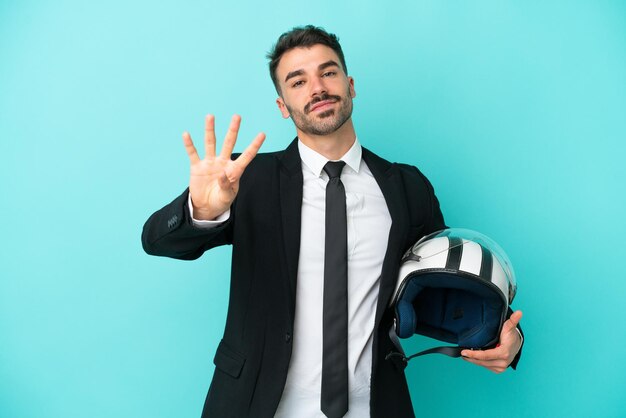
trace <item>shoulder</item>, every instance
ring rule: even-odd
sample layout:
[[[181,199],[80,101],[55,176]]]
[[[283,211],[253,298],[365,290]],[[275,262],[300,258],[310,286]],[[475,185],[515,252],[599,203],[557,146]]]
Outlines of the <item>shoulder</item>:
[[[402,175],[411,180],[414,181],[424,182],[430,185],[430,183],[426,176],[415,166],[413,165],[402,163],[395,163]]]
[[[424,183],[430,187],[430,183],[424,174],[414,165],[396,162],[391,162],[370,151],[363,147],[363,156],[368,166],[372,167],[379,172],[386,172],[392,174],[399,174],[406,182],[413,183]]]

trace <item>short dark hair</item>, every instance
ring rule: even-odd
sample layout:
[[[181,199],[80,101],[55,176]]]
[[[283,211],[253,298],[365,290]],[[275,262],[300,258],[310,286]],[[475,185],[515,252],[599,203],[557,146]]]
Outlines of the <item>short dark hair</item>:
[[[311,47],[317,44],[321,44],[330,47],[337,55],[345,73],[347,74],[347,68],[343,52],[337,36],[326,31],[322,28],[311,25],[295,27],[289,31],[282,34],[266,57],[270,60],[269,65],[270,75],[277,91],[280,95],[280,90],[276,74],[276,70],[283,54],[292,49],[300,47]]]

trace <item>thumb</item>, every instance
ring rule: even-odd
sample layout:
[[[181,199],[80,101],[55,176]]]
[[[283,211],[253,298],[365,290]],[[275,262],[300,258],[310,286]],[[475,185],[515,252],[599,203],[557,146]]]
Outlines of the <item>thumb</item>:
[[[518,310],[513,313],[510,317],[503,325],[502,334],[504,334],[512,331],[516,328],[519,323],[521,319],[523,314],[522,311]]]

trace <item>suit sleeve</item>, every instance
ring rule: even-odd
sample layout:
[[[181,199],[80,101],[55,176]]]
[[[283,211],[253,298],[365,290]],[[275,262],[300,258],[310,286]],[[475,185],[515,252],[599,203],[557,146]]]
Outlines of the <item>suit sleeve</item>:
[[[418,174],[422,179],[426,185],[430,201],[430,214],[429,221],[425,225],[424,235],[427,235],[433,232],[448,228],[448,227],[445,223],[443,214],[440,208],[440,204],[435,194],[434,189],[432,185],[425,175],[415,167],[414,167]]]
[[[519,331],[522,338],[522,344],[517,354],[509,366],[515,370],[517,369],[517,365],[521,357],[521,355],[525,339],[523,332],[520,325],[518,324],[517,328]],[[511,316],[513,312],[511,308],[509,306],[507,316],[508,319]]]
[[[232,243],[232,230],[234,222],[234,211],[231,210],[231,217],[223,223],[213,228],[200,228],[194,225],[189,213],[188,202],[188,189],[170,203],[151,215],[144,225],[142,235],[142,245],[145,252],[151,255],[164,256],[178,259],[191,260],[199,258],[206,250],[218,246]]]

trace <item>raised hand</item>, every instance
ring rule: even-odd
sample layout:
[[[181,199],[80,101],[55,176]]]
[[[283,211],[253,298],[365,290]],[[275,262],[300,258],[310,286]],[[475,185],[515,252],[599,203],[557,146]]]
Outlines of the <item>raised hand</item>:
[[[500,335],[500,342],[496,348],[485,350],[463,350],[461,353],[463,359],[467,361],[484,367],[496,373],[500,373],[504,372],[514,359],[521,347],[522,341],[519,333],[516,329],[519,322],[522,316],[522,312],[518,310],[512,314],[510,318],[504,323]]]
[[[189,189],[193,206],[195,219],[204,220],[214,219],[229,209],[236,196],[239,189],[239,180],[245,169],[255,156],[265,139],[265,134],[259,133],[241,155],[235,161],[231,160],[231,155],[236,142],[241,121],[241,117],[237,115],[233,116],[220,153],[216,156],[215,119],[213,115],[207,115],[205,121],[205,157],[201,159],[188,132],[183,132],[183,141],[190,160],[190,178]]]

